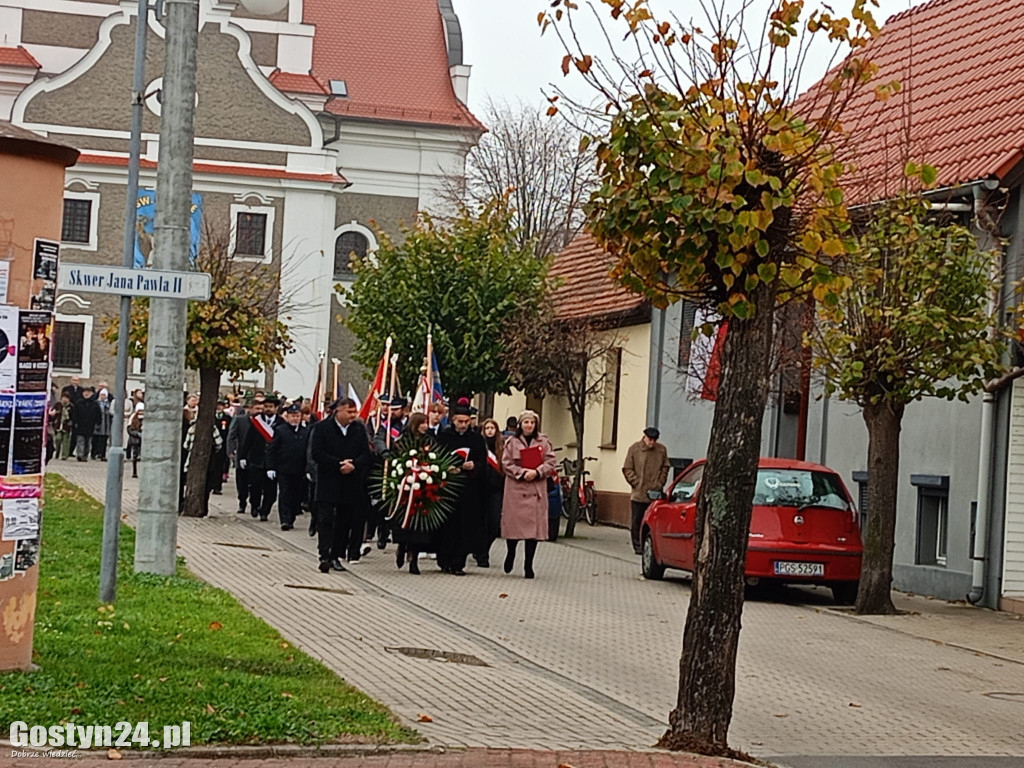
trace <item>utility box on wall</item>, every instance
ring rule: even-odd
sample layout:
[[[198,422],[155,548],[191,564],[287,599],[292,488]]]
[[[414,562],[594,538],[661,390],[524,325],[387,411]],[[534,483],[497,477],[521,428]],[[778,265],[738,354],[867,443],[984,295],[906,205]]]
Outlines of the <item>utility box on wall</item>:
[[[77,162],[79,151],[0,121],[0,259],[0,522],[0,671],[29,669],[31,665],[43,504],[43,482],[57,268],[62,225],[65,169]]]

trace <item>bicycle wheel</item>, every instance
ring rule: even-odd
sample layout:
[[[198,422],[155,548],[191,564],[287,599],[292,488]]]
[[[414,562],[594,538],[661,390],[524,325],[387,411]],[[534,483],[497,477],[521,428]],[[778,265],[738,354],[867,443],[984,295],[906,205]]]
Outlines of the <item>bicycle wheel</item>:
[[[597,516],[598,510],[595,492],[593,486],[586,486],[586,492],[585,517],[587,522],[591,527],[597,524]]]
[[[571,486],[564,481],[560,485],[561,491],[561,516],[567,520],[569,517],[569,505],[567,501],[569,498],[569,491],[571,490]]]

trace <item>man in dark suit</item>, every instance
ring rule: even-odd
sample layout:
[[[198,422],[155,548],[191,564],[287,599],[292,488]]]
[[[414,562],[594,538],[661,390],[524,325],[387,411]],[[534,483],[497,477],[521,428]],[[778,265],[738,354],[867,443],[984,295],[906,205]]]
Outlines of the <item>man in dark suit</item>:
[[[368,478],[371,460],[371,453],[365,425],[358,420],[355,402],[349,398],[343,398],[332,404],[332,415],[317,423],[311,436],[311,455],[317,467],[315,506],[318,532],[319,570],[324,574],[330,570],[345,571],[340,559],[347,555],[350,564],[359,562],[367,506],[369,505]]]
[[[250,428],[250,414],[247,410],[252,406],[241,406],[231,420],[227,435],[227,454],[229,461],[233,462],[235,471],[235,481],[239,507],[238,514],[244,514],[249,496],[249,480],[247,470],[242,466],[243,460],[241,453],[241,446]]]
[[[302,423],[301,406],[296,403],[286,408],[284,418],[287,423],[276,428],[274,437],[267,450],[266,472],[269,479],[278,483],[279,495],[279,517],[282,530],[291,530],[299,511],[305,489],[305,480],[307,456],[307,443],[310,431],[308,427]]]
[[[277,497],[277,483],[266,475],[266,450],[273,438],[279,420],[274,412],[276,408],[276,400],[268,396],[265,403],[254,402],[250,416],[250,426],[241,445],[239,466],[249,473],[249,495],[252,516],[266,522]]]

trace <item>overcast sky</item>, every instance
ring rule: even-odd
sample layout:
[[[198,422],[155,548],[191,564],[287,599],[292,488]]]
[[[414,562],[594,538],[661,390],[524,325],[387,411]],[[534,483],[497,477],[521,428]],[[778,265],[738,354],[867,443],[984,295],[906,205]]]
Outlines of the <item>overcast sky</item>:
[[[564,51],[550,28],[542,38],[537,23],[537,13],[551,6],[549,0],[455,0],[454,6],[461,20],[465,43],[465,62],[473,66],[470,84],[470,104],[476,114],[482,114],[489,98],[498,101],[514,101],[518,99],[543,104],[542,91],[555,81],[573,95],[586,95],[589,102],[590,93],[580,82],[578,77],[562,78],[560,64]],[[874,16],[882,21],[894,14],[920,4],[925,0],[881,0]],[[679,12],[700,7],[691,0],[662,0],[654,3],[655,7]],[[837,0],[832,3],[837,13],[849,7],[849,1]],[[816,61],[819,70],[823,71],[827,60],[825,52]],[[816,79],[821,73],[810,66],[804,78],[813,73]],[[816,4],[811,0],[806,7],[812,7]]]

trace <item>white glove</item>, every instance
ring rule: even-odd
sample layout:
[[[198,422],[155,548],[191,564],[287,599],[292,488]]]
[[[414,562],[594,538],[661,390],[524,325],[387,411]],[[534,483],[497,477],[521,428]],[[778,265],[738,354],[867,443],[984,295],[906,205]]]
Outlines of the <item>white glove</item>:
[[[267,478],[271,480],[276,480],[276,471],[270,470],[269,469],[266,473]]]
[[[247,461],[244,459],[240,459],[238,463],[239,463],[239,467],[244,470],[245,468],[246,470]]]
[[[312,477],[310,473],[306,473],[306,475],[305,476],[307,481],[312,482]]]

